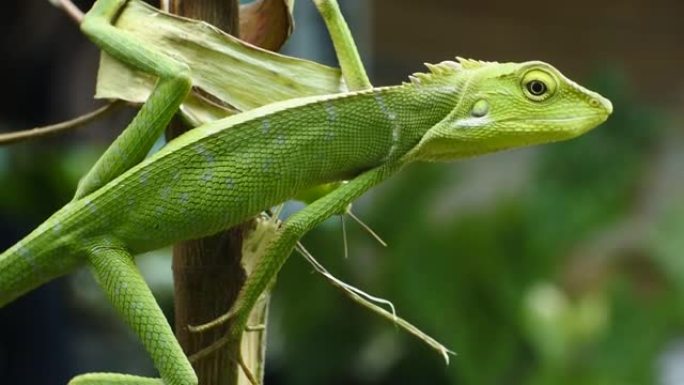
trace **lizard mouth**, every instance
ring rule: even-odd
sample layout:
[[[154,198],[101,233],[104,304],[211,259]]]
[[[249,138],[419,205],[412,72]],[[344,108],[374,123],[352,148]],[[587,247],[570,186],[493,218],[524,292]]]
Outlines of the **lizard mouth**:
[[[527,122],[534,122],[557,123],[570,123],[591,122],[595,122],[600,123],[604,121],[608,118],[608,114],[591,114],[593,115],[577,116],[573,116],[553,118],[533,119],[528,119]]]
[[[523,134],[533,132],[544,133],[569,133],[575,136],[588,131],[602,123],[608,118],[608,114],[602,114],[598,113],[589,115],[546,118],[537,118],[520,120],[516,119],[509,119],[504,121],[517,125],[511,131]],[[499,123],[505,122],[501,120]]]
[[[564,117],[542,118],[518,119],[511,118],[499,120],[500,123],[509,122],[521,123],[548,124],[564,124],[562,125],[572,124],[593,123],[597,125],[607,120],[609,113],[596,113],[594,114],[578,116],[577,115]]]
[[[527,135],[531,133],[554,135],[567,139],[578,136],[589,131],[605,121],[608,117],[608,114],[596,113],[591,115],[558,117],[548,118],[537,118],[521,120],[516,120],[517,126],[511,129],[511,133],[523,135]],[[513,122],[512,118],[509,122]]]

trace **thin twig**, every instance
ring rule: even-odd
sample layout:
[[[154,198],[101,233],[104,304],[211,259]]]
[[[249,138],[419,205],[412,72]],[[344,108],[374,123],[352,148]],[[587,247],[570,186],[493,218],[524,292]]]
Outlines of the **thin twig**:
[[[50,0],[51,3],[57,7],[63,9],[68,16],[74,21],[78,24],[80,24],[84,18],[84,14],[72,1],[68,0]]]
[[[346,228],[345,220],[343,215],[340,215],[341,224],[343,237],[344,257],[346,260],[348,257],[349,252],[348,248],[348,244]]]
[[[315,270],[326,278],[335,286],[350,294],[359,296],[365,299],[365,303],[370,303],[383,304],[389,307],[395,324],[397,320],[396,310],[392,302],[388,300],[371,295],[353,286],[342,281],[335,277],[322,265],[317,261],[309,251],[305,248],[301,242],[297,242],[296,250],[313,266]]]
[[[124,103],[116,101],[99,108],[98,109],[70,120],[51,125],[14,132],[0,134],[0,145],[4,145],[23,141],[27,140],[40,138],[56,134],[73,129],[78,128],[112,111]]]
[[[347,214],[360,225],[364,229],[375,239],[383,246],[386,247],[388,246],[386,242],[374,231],[365,223],[359,218],[354,214],[352,212],[350,207],[347,211]]]
[[[415,336],[442,355],[447,365],[449,364],[449,355],[455,355],[455,353],[447,348],[436,340],[425,333],[412,324],[397,315],[391,302],[383,299],[372,296],[336,278],[323,267],[304,247],[299,241],[295,249],[314,267],[314,269],[324,276],[327,280],[354,301],[377,314],[389,320],[409,333]],[[391,312],[375,304],[379,302],[390,307]]]

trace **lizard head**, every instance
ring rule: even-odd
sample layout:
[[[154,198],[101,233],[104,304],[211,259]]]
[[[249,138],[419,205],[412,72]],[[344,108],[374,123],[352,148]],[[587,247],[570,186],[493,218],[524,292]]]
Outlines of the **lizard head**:
[[[459,63],[447,62],[429,66],[433,73],[444,74],[451,67],[452,74],[444,77],[457,85],[458,97],[454,99],[455,106],[445,118],[426,132],[419,143],[410,154],[416,159],[427,160],[447,160],[482,154],[501,150],[574,138],[590,130],[605,121],[612,112],[612,103],[602,96],[579,85],[567,78],[551,65],[537,61],[521,63],[493,63],[459,59]]]

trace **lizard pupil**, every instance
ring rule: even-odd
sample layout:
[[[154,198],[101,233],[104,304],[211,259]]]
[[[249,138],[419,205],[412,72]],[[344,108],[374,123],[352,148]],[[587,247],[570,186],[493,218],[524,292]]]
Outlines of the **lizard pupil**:
[[[530,93],[531,94],[535,96],[540,96],[547,92],[547,87],[545,83],[541,81],[537,80],[533,80],[527,83],[527,88]]]

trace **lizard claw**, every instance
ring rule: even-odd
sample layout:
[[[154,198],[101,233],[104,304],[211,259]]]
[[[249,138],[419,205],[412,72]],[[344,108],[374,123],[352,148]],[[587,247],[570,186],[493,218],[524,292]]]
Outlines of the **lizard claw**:
[[[187,327],[190,332],[196,333],[203,332],[224,324],[230,320],[234,317],[235,313],[232,310],[228,312],[213,320],[203,324],[192,326],[194,325],[188,325]]]

